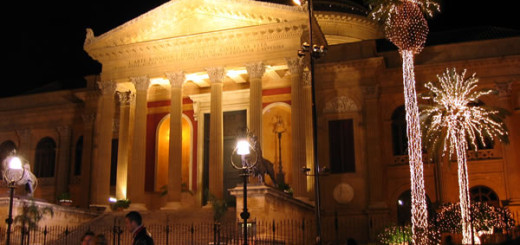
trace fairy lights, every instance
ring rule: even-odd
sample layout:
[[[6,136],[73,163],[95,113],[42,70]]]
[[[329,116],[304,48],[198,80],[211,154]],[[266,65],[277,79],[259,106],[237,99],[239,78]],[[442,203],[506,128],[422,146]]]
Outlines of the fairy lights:
[[[403,71],[403,79],[407,128],[409,161],[411,180],[412,214],[412,236],[414,244],[427,244],[428,217],[424,184],[424,178],[422,156],[421,135],[416,93],[415,85],[414,62],[414,55],[422,51],[426,40],[429,29],[423,13],[433,17],[434,12],[439,11],[439,6],[435,1],[429,0],[367,0],[371,10],[370,16],[375,20],[384,23],[386,37],[399,48],[403,63],[402,67]]]
[[[503,120],[503,116],[498,109],[489,109],[489,107],[478,106],[479,97],[495,92],[489,89],[476,90],[478,79],[473,75],[466,78],[466,69],[459,75],[454,68],[448,69],[440,76],[438,75],[438,84],[429,82],[424,86],[432,92],[422,98],[432,100],[434,105],[425,107],[421,114],[422,122],[428,147],[432,152],[442,147],[443,156],[448,151],[450,156],[454,153],[457,157],[458,171],[459,193],[463,242],[465,244],[471,243],[475,232],[471,227],[471,217],[467,163],[468,142],[477,150],[477,139],[485,146],[485,137],[504,139],[507,135],[507,130]]]

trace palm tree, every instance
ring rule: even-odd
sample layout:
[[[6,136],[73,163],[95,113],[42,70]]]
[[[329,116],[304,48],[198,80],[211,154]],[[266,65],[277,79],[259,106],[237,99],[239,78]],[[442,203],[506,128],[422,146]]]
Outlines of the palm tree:
[[[469,146],[477,151],[478,141],[485,146],[487,140],[497,138],[503,142],[508,143],[508,137],[507,128],[504,121],[507,111],[500,108],[479,105],[479,97],[497,92],[490,89],[476,90],[478,79],[474,74],[466,79],[466,69],[459,75],[454,67],[453,69],[447,69],[442,75],[438,76],[438,83],[429,82],[424,86],[431,91],[422,97],[427,100],[431,100],[434,104],[422,106],[421,115],[423,129],[424,141],[430,154],[435,154],[442,150],[443,154],[448,152],[450,156],[455,154],[457,158],[458,170],[459,194],[462,222],[463,244],[474,243],[474,230],[471,223],[471,218],[467,163],[467,151]]]
[[[424,244],[428,243],[427,237],[428,217],[424,184],[421,138],[419,115],[415,85],[414,64],[414,55],[420,53],[424,46],[429,29],[423,13],[432,16],[434,12],[439,10],[439,5],[435,2],[431,0],[366,0],[371,9],[370,17],[384,24],[386,37],[398,47],[402,60],[403,79],[408,141],[408,151],[411,179],[412,203],[412,224],[413,242],[416,244]]]

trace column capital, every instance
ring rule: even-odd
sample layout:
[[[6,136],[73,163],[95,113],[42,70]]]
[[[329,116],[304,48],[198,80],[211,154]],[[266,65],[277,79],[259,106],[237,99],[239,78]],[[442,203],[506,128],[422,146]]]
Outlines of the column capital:
[[[215,67],[211,68],[206,68],[206,73],[207,71],[211,83],[222,83],[225,76],[226,75],[225,70],[223,67]]]
[[[124,106],[128,106],[135,98],[135,93],[131,93],[133,92],[129,90],[127,91],[117,91],[116,93],[118,96],[120,105]]]
[[[379,85],[377,84],[373,85],[363,86],[362,88],[362,92],[366,100],[367,99],[374,99],[379,97]]]
[[[92,124],[95,121],[96,115],[95,113],[86,113],[81,116],[84,123],[88,124]]]
[[[292,75],[298,75],[302,74],[303,70],[303,61],[301,58],[293,57],[291,58],[286,58],[287,65],[289,70]]]
[[[55,129],[58,131],[59,135],[64,137],[66,136],[70,136],[71,131],[71,127],[67,125],[61,125],[63,126],[59,126]]]
[[[175,72],[170,72],[166,73],[166,76],[169,81],[172,88],[181,88],[183,84],[185,81],[185,75],[184,71],[177,71]]]
[[[256,62],[254,63],[247,63],[246,65],[246,69],[250,79],[253,78],[261,79],[266,70],[263,62]]]
[[[102,95],[112,95],[115,93],[117,86],[117,85],[115,82],[111,81],[100,81],[98,82],[97,83]]]
[[[312,85],[312,74],[310,70],[307,70],[303,71],[302,83],[303,87],[311,87]]]
[[[29,139],[31,136],[31,129],[27,128],[23,129],[17,129],[15,130],[21,141],[23,141]]]
[[[131,77],[130,80],[134,85],[135,89],[138,91],[145,91],[149,88],[150,82],[150,80],[148,76],[138,76],[136,77]]]
[[[512,82],[496,82],[495,85],[498,92],[498,96],[501,97],[507,97],[511,95],[512,89]]]

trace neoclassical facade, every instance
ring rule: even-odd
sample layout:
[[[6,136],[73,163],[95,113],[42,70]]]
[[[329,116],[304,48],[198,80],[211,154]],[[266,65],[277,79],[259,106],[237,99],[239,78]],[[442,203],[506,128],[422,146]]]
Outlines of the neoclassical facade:
[[[0,140],[3,152],[13,148],[30,162],[41,183],[35,195],[52,203],[62,193],[69,193],[78,207],[107,206],[109,197],[132,200],[132,208],[154,210],[207,205],[207,193],[234,202],[228,191],[241,182],[229,161],[239,131],[246,127],[259,137],[264,155],[294,191],[293,197],[312,204],[314,200],[313,178],[302,174],[302,166],[313,168],[313,144],[318,144],[319,165],[328,167],[332,173],[321,177],[321,197],[324,222],[330,222],[336,214],[347,233],[342,235],[364,241],[373,239],[383,225],[405,219],[399,208],[405,204],[410,184],[405,145],[401,62],[397,51],[379,51],[375,40],[383,37],[379,27],[366,18],[366,14],[353,6],[340,12],[316,11],[316,40],[328,45],[328,53],[316,64],[315,79],[318,139],[313,143],[311,83],[306,60],[298,57],[297,52],[307,35],[308,25],[307,13],[303,7],[242,0],[174,0],[166,3],[106,33],[95,35],[93,30],[88,29],[84,49],[94,59],[102,64],[102,74],[87,77],[87,88],[0,99]],[[493,147],[470,153],[470,184],[475,198],[487,198],[499,205],[509,205],[519,220],[520,204],[520,103],[520,37],[505,38],[428,46],[416,58],[416,77],[418,90],[424,90],[423,84],[450,67],[477,73],[481,86],[498,89],[498,96],[486,98],[482,103],[504,107],[511,112],[507,119],[511,144],[494,143]],[[425,163],[426,192],[432,203],[458,201],[456,165],[446,160],[441,164]]]

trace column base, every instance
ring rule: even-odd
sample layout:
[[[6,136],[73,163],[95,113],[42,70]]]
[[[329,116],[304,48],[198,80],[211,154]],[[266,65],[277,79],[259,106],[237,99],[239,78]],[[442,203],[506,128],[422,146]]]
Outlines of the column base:
[[[147,206],[143,203],[131,203],[128,209],[127,207],[128,212],[129,211],[144,211],[149,210],[145,207]]]
[[[182,206],[181,202],[175,201],[173,202],[167,202],[167,204],[163,207],[159,208],[162,210],[177,210],[182,208]]]

